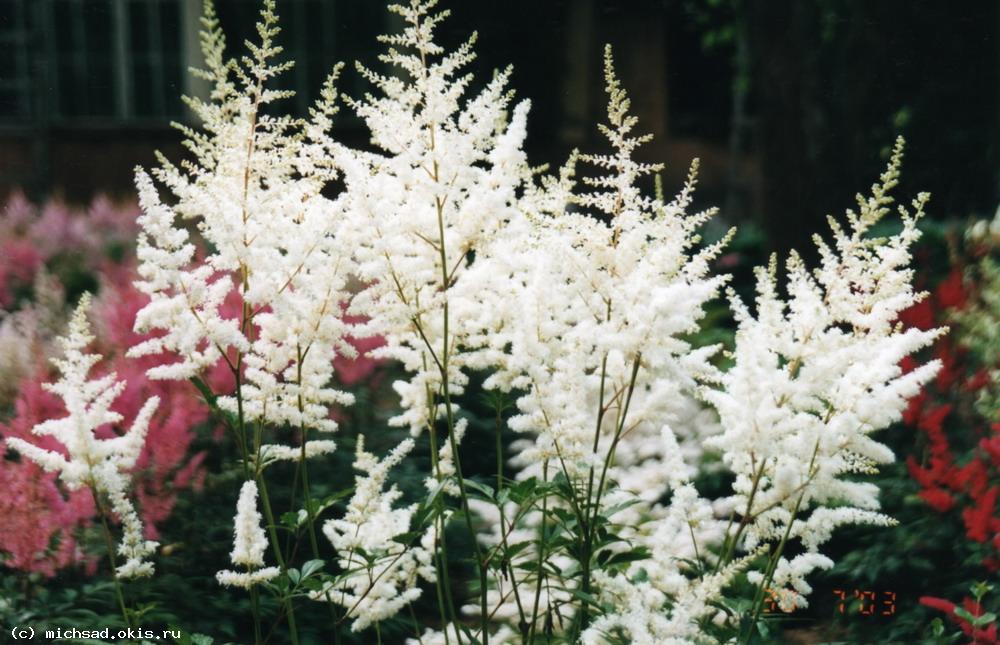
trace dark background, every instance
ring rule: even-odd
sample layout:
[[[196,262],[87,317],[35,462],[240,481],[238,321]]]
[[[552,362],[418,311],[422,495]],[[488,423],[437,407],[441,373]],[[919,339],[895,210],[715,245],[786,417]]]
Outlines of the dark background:
[[[940,219],[992,214],[1000,200],[1000,37],[1000,3],[995,1],[813,0],[468,0],[441,3],[454,13],[440,31],[445,44],[457,44],[475,29],[480,33],[475,70],[480,81],[509,63],[514,65],[513,87],[533,104],[529,127],[529,153],[534,163],[561,163],[570,149],[602,150],[595,123],[604,117],[601,47],[609,41],[643,129],[657,136],[640,154],[647,160],[668,162],[665,181],[668,192],[677,189],[693,156],[702,158],[700,205],[718,205],[728,223],[760,223],[771,248],[800,246],[829,213],[839,213],[878,176],[896,133],[908,137],[902,196],[924,189],[932,193],[930,216]],[[36,199],[54,196],[83,203],[99,192],[129,198],[133,166],[154,164],[153,150],[179,155],[178,137],[169,121],[187,119],[179,95],[204,91],[183,70],[199,62],[196,35],[201,0],[0,0],[0,197],[20,188]],[[337,60],[375,62],[376,36],[398,26],[376,0],[277,0],[287,54],[298,62],[283,82],[300,93],[287,108],[302,114]],[[243,39],[252,35],[257,0],[216,0],[233,54],[240,54]],[[367,136],[347,114],[338,126],[345,141],[363,143]],[[355,95],[366,88],[349,67],[340,88]]]

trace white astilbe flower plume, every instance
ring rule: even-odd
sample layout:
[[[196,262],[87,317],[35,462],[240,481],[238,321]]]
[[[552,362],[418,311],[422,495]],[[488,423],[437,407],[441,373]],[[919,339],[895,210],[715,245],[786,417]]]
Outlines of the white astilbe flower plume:
[[[234,542],[230,557],[232,564],[243,568],[247,571],[238,571],[224,570],[217,572],[216,577],[219,583],[226,586],[234,586],[248,589],[259,583],[268,581],[279,574],[278,567],[265,567],[264,555],[268,545],[266,534],[261,524],[262,518],[257,506],[258,489],[255,481],[249,480],[243,483],[237,503],[236,515],[234,519]]]
[[[303,454],[308,458],[334,453],[336,446],[335,442],[331,440],[310,440],[297,447],[274,444],[265,444],[261,446],[257,459],[263,468],[278,461],[297,461],[301,459]]]
[[[636,119],[628,114],[629,102],[615,77],[610,48],[605,56],[610,126],[601,126],[615,153],[611,155],[584,155],[580,159],[610,171],[604,176],[584,180],[596,190],[572,197],[580,205],[597,210],[597,215],[568,211],[520,220],[509,226],[480,269],[486,309],[494,315],[478,340],[487,345],[499,370],[487,381],[487,387],[526,390],[517,402],[519,414],[509,421],[513,430],[538,436],[519,453],[515,463],[526,466],[519,476],[538,475],[545,460],[561,460],[571,473],[601,463],[616,435],[637,447],[622,451],[629,460],[643,461],[639,446],[648,445],[654,454],[664,428],[689,415],[685,396],[701,377],[715,373],[707,360],[717,348],[694,349],[682,337],[698,329],[705,303],[717,293],[725,278],[709,276],[709,263],[724,242],[699,250],[697,229],[713,212],[687,214],[695,184],[696,163],[681,193],[671,203],[641,194],[636,181],[661,167],[632,160],[634,149],[650,137],[633,135]]]
[[[260,44],[247,43],[250,53],[239,62],[223,60],[225,42],[211,3],[207,1],[202,42],[207,68],[197,73],[214,85],[210,100],[186,99],[203,124],[204,132],[181,126],[195,161],[176,166],[163,159],[152,175],[175,195],[170,206],[159,196],[152,177],[138,169],[136,179],[143,211],[139,241],[139,287],[151,300],[136,316],[136,330],[162,332],[131,349],[131,356],[162,353],[176,356],[179,361],[149,369],[150,378],[190,378],[221,359],[239,376],[240,396],[219,396],[220,408],[272,426],[331,432],[338,426],[329,414],[331,406],[352,404],[352,396],[331,386],[334,355],[353,356],[357,353],[345,339],[349,327],[338,313],[346,299],[351,257],[334,235],[341,218],[341,201],[325,198],[320,191],[337,174],[328,159],[318,160],[315,145],[306,143],[301,121],[265,113],[265,108],[290,93],[269,88],[270,81],[292,65],[275,61],[283,49],[274,43],[278,32],[274,0],[265,0],[257,30]],[[336,69],[312,115],[311,132],[325,131],[335,111],[333,85]],[[194,222],[208,252],[201,258],[184,222]],[[306,455],[329,452],[333,443],[328,441],[305,450]],[[275,448],[266,457],[285,459],[302,457]]]
[[[607,172],[600,177],[583,179],[592,190],[574,195],[570,179],[576,156],[558,177],[544,183],[560,198],[534,201],[536,208],[510,220],[496,240],[480,251],[470,271],[483,302],[477,332],[467,342],[482,348],[475,358],[496,369],[486,382],[488,388],[523,391],[509,427],[528,436],[512,445],[518,478],[568,476],[594,506],[623,508],[609,519],[642,545],[661,533],[650,520],[664,518],[669,512],[655,504],[692,471],[684,463],[678,437],[693,434],[683,426],[702,416],[692,394],[700,382],[718,376],[708,360],[719,348],[694,349],[684,337],[698,329],[706,303],[718,293],[726,278],[710,276],[709,263],[727,241],[699,249],[698,229],[714,212],[688,213],[696,181],[696,162],[680,194],[671,201],[644,195],[638,182],[661,168],[633,160],[634,151],[651,137],[634,134],[637,119],[629,114],[630,102],[616,78],[610,48],[605,54],[609,125],[600,127],[612,146],[611,155],[583,155],[578,158]],[[579,574],[571,559],[559,563],[559,555],[550,555],[545,594],[567,620],[579,606],[559,599],[579,588]],[[491,615],[515,616],[515,600],[499,579],[490,600],[501,602]],[[531,571],[538,550],[521,547],[516,571]],[[696,532],[709,544],[721,532],[708,522]],[[530,513],[524,520],[527,529],[538,531],[539,524]],[[511,543],[530,540],[520,529],[511,533]],[[688,525],[682,522],[688,552],[694,557]],[[594,212],[568,210],[567,200]],[[664,565],[679,573],[679,560],[672,559]],[[502,528],[494,524],[494,534],[483,541],[494,541]],[[714,428],[711,417],[698,422]]]
[[[33,427],[32,433],[39,436],[51,436],[62,445],[63,452],[47,450],[18,438],[7,438],[6,445],[50,472],[57,472],[60,479],[71,491],[87,485],[92,491],[100,509],[102,496],[110,502],[111,510],[122,524],[123,536],[116,552],[126,560],[117,568],[116,575],[122,579],[153,574],[153,564],[145,559],[155,552],[158,543],[144,539],[142,523],[127,495],[130,482],[129,472],[134,466],[144,446],[150,420],[159,403],[158,397],[152,397],[143,405],[126,433],[106,439],[98,438],[97,431],[108,424],[120,424],[124,418],[110,408],[127,384],[111,373],[93,380],[88,377],[91,370],[101,359],[101,355],[85,353],[85,349],[93,340],[87,318],[91,301],[90,294],[84,294],[69,324],[68,335],[60,339],[62,358],[52,359],[61,374],[57,382],[43,384],[44,388],[61,398],[68,412],[67,416],[42,422]]]
[[[257,497],[258,493],[256,484],[252,479],[243,483],[237,503],[237,512],[234,524],[234,546],[231,555],[231,562],[236,565],[241,565],[247,567],[258,567],[263,566],[264,562],[263,556],[267,546],[266,534],[261,526],[261,516],[257,508]]]
[[[787,299],[779,295],[775,264],[758,270],[755,315],[735,295],[731,296],[738,323],[733,368],[726,373],[719,388],[705,394],[718,411],[725,431],[709,441],[736,475],[733,505],[746,530],[741,536],[744,547],[796,539],[813,555],[838,525],[862,523],[888,525],[892,520],[878,512],[877,486],[849,476],[869,473],[895,458],[889,448],[871,436],[900,417],[908,402],[940,368],[935,360],[904,374],[899,366],[902,359],[931,344],[944,330],[903,329],[897,321],[900,311],[925,297],[913,291],[909,249],[919,236],[917,224],[929,195],[921,194],[913,201],[914,214],[901,207],[902,230],[887,238],[870,238],[869,230],[887,214],[892,201],[889,192],[897,183],[903,143],[898,140],[890,164],[868,198],[858,197],[859,213],[847,211],[848,231],[832,219],[833,247],[816,237],[821,257],[820,267],[811,273],[796,253],[788,259]],[[788,602],[802,606],[808,589],[802,578],[812,569],[833,564],[823,556],[811,555],[777,561],[774,580],[791,586]]]
[[[354,299],[351,311],[369,317],[368,331],[384,335],[387,343],[375,354],[399,360],[411,376],[394,384],[404,411],[390,422],[418,434],[442,414],[439,394],[447,384],[450,396],[461,392],[468,379],[463,372],[472,360],[467,351],[468,326],[476,327],[478,317],[489,310],[481,305],[480,283],[468,279],[474,256],[521,207],[521,196],[531,176],[522,147],[526,132],[527,101],[517,104],[508,120],[506,111],[513,97],[506,87],[510,69],[497,74],[480,93],[466,97],[472,75],[462,75],[462,69],[472,61],[475,36],[447,55],[433,40],[435,27],[449,12],[431,13],[436,1],[413,0],[407,4],[390,6],[406,24],[401,34],[380,37],[389,50],[379,58],[399,73],[386,76],[359,65],[360,73],[379,90],[379,96],[368,95],[362,100],[347,100],[369,128],[377,153],[356,152],[329,142],[347,183],[349,224],[340,233],[355,246],[358,275],[368,286]]]
[[[394,485],[384,491],[390,470],[404,459],[414,447],[413,439],[406,439],[380,461],[374,454],[365,451],[363,437],[359,435],[354,468],[360,473],[355,479],[355,490],[343,518],[327,520],[322,529],[338,553],[338,563],[344,572],[339,579],[310,594],[314,600],[332,602],[346,608],[348,617],[353,618],[352,631],[361,631],[373,624],[390,618],[421,596],[421,590],[417,585],[418,577],[433,583],[435,574],[431,561],[434,541],[433,527],[424,533],[419,545],[407,546],[396,541],[396,537],[409,532],[416,505],[400,508],[392,507],[402,494]]]

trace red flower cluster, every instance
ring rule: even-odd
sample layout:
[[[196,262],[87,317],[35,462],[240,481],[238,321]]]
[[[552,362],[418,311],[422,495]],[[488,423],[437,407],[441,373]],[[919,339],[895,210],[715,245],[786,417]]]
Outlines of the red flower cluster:
[[[977,629],[966,620],[955,613],[956,605],[948,600],[929,596],[924,596],[919,599],[920,604],[945,612],[948,617],[959,626],[966,635],[971,638],[970,645],[997,645],[1000,641],[998,637],[997,625],[995,622],[984,629]],[[985,613],[980,604],[973,599],[966,597],[963,602],[963,608],[974,617],[979,617]]]
[[[928,441],[927,455],[922,461],[911,455],[906,459],[909,472],[922,488],[919,496],[936,510],[943,513],[959,507],[967,538],[977,543],[991,543],[992,547],[982,563],[994,573],[1000,567],[1000,515],[997,510],[1000,493],[1000,424],[984,427],[969,427],[968,421],[962,423],[961,432],[970,432],[980,440],[957,454],[953,444],[966,438],[959,433],[957,410],[964,400],[972,399],[990,381],[984,369],[971,369],[962,349],[946,338],[941,338],[933,350],[943,366],[935,381],[911,401],[903,421],[924,433]],[[963,308],[968,300],[960,269],[955,269],[935,290],[932,297],[906,311],[901,317],[903,323],[926,329],[942,323],[948,312]],[[916,363],[907,358],[902,367],[906,371],[912,369]]]

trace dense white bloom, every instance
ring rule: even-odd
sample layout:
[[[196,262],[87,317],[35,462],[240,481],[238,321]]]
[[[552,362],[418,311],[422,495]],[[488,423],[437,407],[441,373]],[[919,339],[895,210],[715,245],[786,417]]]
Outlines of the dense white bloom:
[[[261,446],[259,453],[259,460],[262,465],[266,466],[278,461],[301,461],[304,453],[306,459],[332,453],[336,450],[336,443],[331,440],[311,440],[298,447],[272,444],[265,444]]]
[[[775,589],[783,608],[805,606],[810,572],[833,564],[817,550],[840,524],[891,524],[879,511],[876,486],[852,478],[894,458],[871,434],[892,422],[938,367],[934,362],[903,375],[899,361],[931,343],[940,331],[902,330],[897,314],[922,297],[911,289],[910,250],[926,196],[917,197],[914,216],[902,209],[902,231],[884,240],[868,234],[888,210],[901,156],[898,146],[888,169],[845,229],[832,220],[833,246],[818,240],[822,264],[813,272],[796,253],[787,260],[787,296],[779,285],[776,262],[758,272],[755,311],[732,295],[738,327],[732,369],[722,374],[713,361],[719,347],[695,347],[690,340],[727,278],[710,274],[710,264],[729,239],[703,246],[698,230],[714,212],[690,213],[698,162],[674,200],[644,193],[640,184],[662,168],[633,158],[650,136],[636,135],[629,100],[615,76],[610,48],[605,55],[610,155],[573,155],[557,176],[536,178],[523,153],[529,103],[513,104],[506,69],[476,93],[470,92],[473,37],[450,54],[435,42],[436,0],[414,0],[389,8],[402,19],[402,33],[382,37],[389,74],[357,66],[376,91],[348,102],[370,131],[373,150],[350,150],[329,135],[337,95],[333,70],[308,121],[272,116],[268,106],[288,94],[267,87],[290,63],[277,63],[275,0],[264,0],[257,43],[240,63],[223,60],[225,43],[209,1],[202,42],[212,99],[189,101],[205,132],[184,129],[194,162],[136,174],[142,207],[139,286],[151,299],[137,316],[136,330],[161,332],[133,348],[132,355],[168,353],[178,362],[150,369],[151,378],[190,378],[222,359],[237,377],[237,394],[218,398],[220,408],[256,425],[300,429],[300,446],[255,442],[254,468],[331,453],[333,440],[308,440],[309,430],[333,432],[332,406],[351,404],[352,396],[332,387],[333,357],[355,355],[346,337],[380,334],[387,341],[372,355],[397,360],[409,376],[393,384],[403,410],[389,422],[412,434],[381,460],[357,442],[355,488],[344,516],[323,523],[341,572],[308,595],[344,607],[356,632],[394,616],[421,595],[420,580],[436,581],[432,558],[450,514],[442,497],[431,527],[412,526],[418,505],[395,507],[402,495],[388,478],[426,429],[436,441],[442,417],[450,433],[433,454],[427,489],[460,496],[486,529],[473,536],[485,581],[485,630],[494,642],[517,642],[528,618],[515,589],[530,589],[540,628],[561,632],[577,621],[587,622],[582,642],[688,643],[705,641],[699,623],[722,620],[717,604],[733,577],[769,553],[767,567],[747,574],[751,583]],[[99,481],[126,529],[121,575],[144,572],[147,548],[120,471],[134,463],[152,407],[143,409],[132,432],[104,443],[92,439],[93,428],[117,418],[107,407],[120,389],[109,376],[79,393],[61,392],[84,434],[41,423],[37,432],[64,435],[70,458],[13,440],[11,445],[76,485]],[[454,406],[474,369],[488,373],[486,388],[517,394],[511,462],[520,483],[535,484],[543,500],[499,491],[495,504],[465,498],[457,448],[469,425]],[[247,481],[237,504],[232,562],[243,570],[218,572],[219,583],[248,588],[279,575],[264,563],[265,541],[254,482]],[[717,450],[736,478],[731,498],[709,501],[698,492],[692,478],[704,447]],[[443,631],[427,630],[423,642],[445,642],[458,628],[444,619]],[[601,175],[573,181],[578,160],[597,167]],[[789,560],[779,552],[791,539],[805,550]],[[332,200],[322,190],[341,178],[345,188]],[[514,553],[496,576],[497,552]],[[341,308],[367,322],[350,326]],[[162,200],[154,178],[173,195]]]
[[[234,522],[234,545],[231,555],[232,563],[250,568],[264,566],[264,553],[267,547],[267,541],[265,532],[261,525],[262,518],[257,508],[257,498],[258,492],[256,483],[252,480],[248,480],[242,485],[237,505],[237,511]]]
[[[247,480],[242,485],[237,503],[237,508],[234,520],[234,542],[230,557],[232,564],[245,568],[248,571],[239,572],[224,570],[217,572],[216,577],[219,583],[226,586],[234,586],[248,588],[276,577],[280,573],[276,567],[264,567],[264,555],[268,545],[266,534],[261,524],[262,518],[257,506],[258,489],[255,481]]]
[[[789,560],[783,557],[780,558],[776,567],[769,587],[780,608],[784,612],[791,612],[798,608],[808,607],[807,597],[813,589],[805,580],[806,576],[816,569],[829,569],[835,564],[831,559],[819,553],[810,551],[796,556]],[[752,571],[747,574],[748,579],[755,584],[760,585],[764,583],[764,575],[759,571]]]
[[[602,127],[614,154],[579,157],[608,171],[608,175],[584,180],[593,190],[575,195],[571,179],[575,156],[558,177],[542,183],[549,197],[532,194],[531,208],[508,221],[501,231],[477,252],[476,262],[468,269],[469,282],[477,284],[481,311],[466,326],[479,325],[467,341],[476,346],[475,361],[495,370],[486,383],[490,388],[523,390],[509,427],[528,436],[512,445],[518,479],[565,474],[602,509],[616,508],[609,519],[639,546],[656,540],[667,557],[662,564],[682,578],[680,554],[668,551],[665,533],[668,510],[656,505],[672,488],[684,486],[693,469],[685,463],[677,435],[699,437],[716,426],[691,395],[700,380],[716,376],[708,360],[717,348],[693,349],[683,337],[697,330],[705,303],[717,293],[725,278],[710,276],[708,263],[725,242],[699,250],[697,230],[713,213],[687,214],[696,180],[694,167],[681,193],[671,202],[641,194],[639,180],[661,168],[633,161],[633,151],[650,137],[633,135],[637,119],[628,114],[629,102],[616,78],[609,49],[605,61],[610,125]],[[482,537],[485,544],[496,545],[502,533],[519,550],[513,581],[494,579],[488,601],[491,615],[516,622],[518,615],[510,585],[514,583],[532,589],[538,550],[524,544],[536,539],[542,523],[537,513],[529,513],[516,524],[476,505],[481,515],[490,522],[493,532]],[[571,599],[579,584],[578,563],[567,554],[547,555],[547,583],[538,601],[544,612],[554,607],[568,621],[579,608]],[[710,505],[701,503],[698,516],[685,516],[672,531],[683,538],[687,557],[695,557],[691,526],[705,520],[695,533],[707,544],[715,542],[722,531],[702,515],[712,516]],[[593,215],[569,209],[571,203],[598,211]],[[663,607],[666,591],[650,587]],[[701,432],[686,430],[692,421],[705,427]],[[609,465],[606,482],[601,467]]]
[[[831,219],[834,247],[816,238],[822,260],[819,268],[811,273],[795,253],[788,259],[787,300],[779,296],[775,265],[757,271],[757,298],[755,315],[734,295],[731,299],[739,322],[733,368],[724,375],[721,389],[706,391],[706,397],[719,412],[724,432],[709,440],[736,475],[734,507],[746,525],[745,547],[797,537],[811,553],[827,540],[836,526],[849,523],[889,524],[891,520],[878,512],[877,486],[844,476],[871,472],[894,457],[890,450],[870,435],[899,419],[908,401],[939,369],[937,360],[904,374],[899,365],[903,358],[930,344],[943,330],[902,329],[897,320],[899,312],[924,297],[912,290],[909,247],[920,236],[916,224],[928,195],[922,193],[913,203],[913,216],[901,207],[902,231],[884,240],[868,237],[869,230],[890,210],[890,189],[896,185],[903,146],[899,140],[888,168],[868,198],[858,197],[859,213],[848,211],[849,231]],[[801,578],[807,570],[830,563],[819,556],[801,557],[789,564],[782,560],[776,574],[798,594],[789,601],[801,605],[807,589]],[[835,507],[812,510],[821,504]]]
[[[169,353],[179,361],[150,369],[150,378],[189,378],[219,360],[226,360],[240,379],[238,396],[220,396],[219,407],[250,420],[274,425],[334,432],[337,423],[330,416],[330,406],[351,404],[352,396],[331,386],[334,355],[354,356],[356,350],[344,339],[350,328],[338,314],[346,299],[351,256],[334,233],[341,219],[341,201],[326,199],[320,191],[336,174],[329,161],[318,163],[314,146],[305,142],[301,121],[267,114],[264,108],[289,94],[268,88],[269,82],[292,64],[273,62],[282,49],[273,43],[278,31],[273,0],[265,0],[258,28],[260,44],[247,43],[251,54],[239,63],[222,59],[225,42],[209,1],[201,40],[207,69],[198,73],[215,85],[209,101],[188,98],[188,104],[203,122],[204,132],[182,127],[196,162],[177,167],[164,160],[152,174],[176,196],[172,206],[161,200],[151,177],[139,169],[136,178],[143,210],[138,252],[141,289],[151,300],[137,315],[136,330],[162,332],[131,349],[131,355]],[[328,89],[313,111],[312,132],[329,127],[335,94]],[[208,254],[200,258],[185,226],[185,220],[194,222]]]
[[[630,580],[622,576],[610,576],[601,571],[594,574],[601,600],[614,609],[594,620],[581,636],[581,642],[590,645],[621,641],[649,645],[676,645],[712,642],[705,638],[698,623],[705,617],[714,615],[718,610],[712,603],[739,572],[748,566],[750,558],[742,558],[731,563],[718,572],[693,579],[686,579],[685,587],[677,592],[668,608],[668,596],[650,582]]]
[[[615,77],[609,49],[606,58],[610,126],[602,127],[615,153],[581,158],[609,171],[609,175],[584,180],[595,189],[574,197],[578,204],[598,210],[598,216],[569,211],[529,218],[509,226],[480,270],[490,299],[482,305],[495,317],[480,339],[489,346],[499,369],[488,381],[487,386],[528,391],[517,403],[520,414],[509,422],[515,431],[538,433],[534,442],[523,449],[515,462],[525,466],[519,476],[538,475],[545,460],[560,460],[570,472],[602,463],[615,435],[634,436],[636,449],[659,442],[662,428],[678,420],[696,377],[714,372],[706,360],[715,349],[695,350],[681,337],[696,330],[706,302],[716,294],[724,278],[708,276],[708,263],[720,247],[696,250],[698,228],[712,213],[686,214],[695,182],[694,170],[680,195],[670,203],[641,195],[636,181],[661,167],[632,161],[632,151],[650,137],[631,134],[637,120],[628,114],[629,102]],[[631,462],[645,459],[629,447],[625,454]]]
[[[667,491],[685,485],[700,469],[705,470],[710,467],[702,458],[704,452],[703,441],[721,431],[716,415],[691,395],[682,392],[671,404],[670,423],[656,430],[653,424],[641,424],[620,439],[615,451],[615,458],[608,475],[616,484],[616,490],[637,497],[647,504],[657,504]]]
[[[309,595],[315,600],[332,602],[347,608],[347,616],[353,618],[352,631],[360,631],[374,623],[390,618],[422,594],[417,582],[418,577],[432,582],[436,576],[431,562],[434,540],[433,528],[423,535],[420,544],[407,546],[395,541],[396,537],[408,532],[416,505],[400,508],[392,508],[401,495],[395,485],[384,491],[390,470],[402,460],[415,447],[412,439],[405,440],[380,461],[374,454],[365,451],[363,437],[359,436],[354,467],[360,473],[355,479],[355,490],[343,518],[327,520],[322,530],[338,552],[338,563],[344,572],[338,580]]]
[[[248,589],[256,585],[272,580],[280,574],[280,569],[276,567],[271,566],[244,572],[237,572],[229,570],[222,570],[216,573],[216,578],[219,583],[224,586],[238,587]]]
[[[369,317],[368,332],[383,334],[387,344],[375,353],[398,360],[412,377],[394,384],[404,411],[391,421],[418,434],[441,414],[442,374],[446,373],[450,395],[459,394],[468,380],[462,370],[470,365],[468,334],[478,326],[478,318],[492,312],[481,304],[481,284],[469,278],[470,267],[478,264],[480,250],[509,219],[518,217],[523,192],[531,174],[521,147],[526,133],[527,101],[516,104],[508,121],[506,111],[512,97],[506,86],[510,70],[499,73],[479,94],[465,98],[472,77],[460,72],[473,58],[474,37],[448,55],[434,41],[434,28],[448,13],[431,13],[436,1],[413,0],[406,5],[389,7],[406,23],[402,33],[380,38],[390,49],[379,58],[399,72],[387,77],[359,65],[359,70],[382,94],[350,102],[369,129],[378,154],[355,151],[330,143],[347,185],[345,208],[350,222],[340,233],[354,248],[359,278],[368,285],[353,301],[351,311]]]
[[[127,560],[117,569],[117,575],[122,578],[151,575],[154,565],[146,560],[155,550],[158,543],[144,539],[142,524],[127,494],[130,478],[127,472],[134,467],[144,445],[150,420],[159,403],[158,397],[151,397],[142,407],[126,433],[106,439],[98,438],[96,431],[107,424],[118,424],[124,419],[110,407],[125,388],[125,382],[117,381],[114,372],[91,381],[88,376],[91,370],[101,359],[101,355],[85,353],[85,349],[93,340],[87,318],[91,300],[90,295],[84,294],[70,322],[67,336],[60,339],[62,358],[52,359],[61,374],[58,382],[43,384],[44,388],[61,398],[68,412],[67,416],[42,422],[32,428],[33,434],[53,437],[62,445],[64,453],[43,449],[18,437],[5,440],[8,446],[51,472],[57,472],[61,481],[71,490],[88,485],[96,497],[105,496],[110,502],[112,511],[122,523],[123,537],[117,552]]]
[[[145,559],[154,553],[158,543],[144,539],[142,523],[133,505],[126,494],[127,478],[119,472],[111,472],[109,463],[103,467],[109,471],[97,478],[103,482],[103,491],[111,502],[111,509],[121,522],[123,531],[122,538],[117,550],[119,555],[125,558],[125,562],[117,567],[116,575],[120,578],[131,578],[153,575],[154,565]]]

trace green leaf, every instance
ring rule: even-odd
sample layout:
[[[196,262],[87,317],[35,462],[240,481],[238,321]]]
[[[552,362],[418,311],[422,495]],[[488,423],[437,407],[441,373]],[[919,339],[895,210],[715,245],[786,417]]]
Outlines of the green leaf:
[[[419,529],[425,526],[429,519],[437,517],[437,513],[436,502],[440,497],[446,485],[445,481],[436,483],[438,484],[429,492],[427,497],[423,503],[417,509],[411,521],[412,526]]]
[[[594,596],[592,594],[586,593],[578,589],[572,590],[572,595],[577,598],[593,606],[600,606],[599,600]]]
[[[190,380],[200,392],[206,402],[214,409],[216,408],[216,396],[209,386],[198,376],[194,376],[190,378]]]
[[[520,542],[509,545],[503,552],[504,557],[510,560],[512,560],[522,551],[532,545],[532,543],[528,541]]]
[[[217,403],[217,397],[211,389],[200,377],[194,376],[189,379],[200,392],[206,403],[215,415],[223,420],[229,428],[236,428],[238,425],[238,419],[231,413],[220,408]]]
[[[980,601],[985,595],[993,590],[993,586],[983,581],[974,583],[970,588],[970,591],[976,600]]]
[[[295,511],[289,511],[282,514],[279,518],[279,524],[288,529],[294,531],[299,527],[299,514]]]
[[[321,500],[310,500],[306,505],[307,512],[311,512],[313,519],[317,518],[324,511],[338,502],[352,495],[355,490],[352,488],[348,488],[336,492],[327,496]]]
[[[465,487],[479,493],[484,499],[491,502],[495,501],[495,492],[493,488],[470,479],[465,479]]]
[[[408,546],[422,534],[413,530],[405,533],[399,534],[393,537],[392,541],[403,546]]]
[[[630,507],[642,501],[638,499],[631,499],[611,506],[601,510],[600,516],[606,519],[617,513]]]
[[[508,488],[512,501],[519,502],[532,495],[538,484],[538,480],[537,477],[532,477],[523,481],[517,482]]]
[[[301,570],[302,578],[305,579],[323,569],[325,565],[324,561],[320,559],[313,559],[304,563]]]
[[[987,612],[977,617],[973,622],[973,626],[978,627],[976,628],[987,626],[994,622],[996,619],[996,614],[991,612]]]
[[[322,590],[325,584],[317,578],[310,578],[308,579],[304,579],[299,588],[303,589],[308,592],[317,592]]]
[[[628,551],[612,553],[603,558],[603,566],[611,567],[648,559],[650,556],[648,549],[641,547],[636,547]],[[600,555],[610,553],[605,551]],[[600,557],[598,558],[599,562],[602,558]]]

